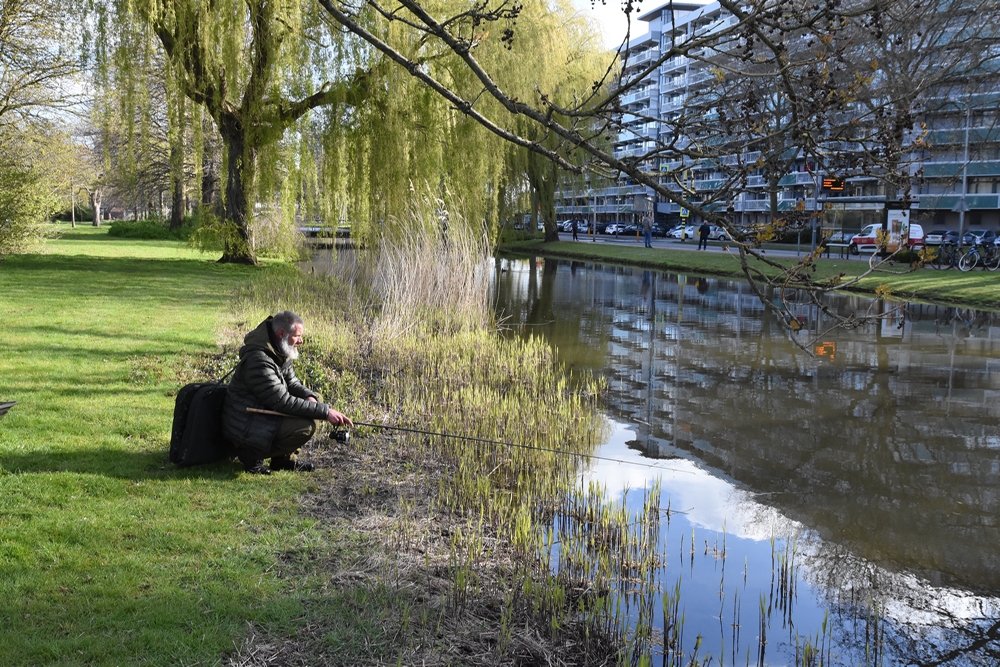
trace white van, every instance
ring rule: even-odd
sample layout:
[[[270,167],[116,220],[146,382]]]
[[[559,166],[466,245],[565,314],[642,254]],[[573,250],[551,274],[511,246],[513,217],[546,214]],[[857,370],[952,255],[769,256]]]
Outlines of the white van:
[[[881,223],[866,226],[861,232],[853,236],[849,243],[850,252],[855,255],[861,252],[875,252],[877,249],[877,234],[883,227]],[[911,223],[908,225],[909,231],[909,244],[912,249],[921,249],[924,245],[924,232],[922,226],[917,223]]]

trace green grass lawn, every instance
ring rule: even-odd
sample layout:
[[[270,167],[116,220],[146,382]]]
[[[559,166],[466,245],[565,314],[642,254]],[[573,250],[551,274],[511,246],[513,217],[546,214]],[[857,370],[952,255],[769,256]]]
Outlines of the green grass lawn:
[[[246,476],[235,463],[181,470],[166,462],[178,367],[215,348],[217,327],[233,290],[253,272],[271,269],[216,265],[214,256],[202,255],[175,242],[120,240],[107,237],[106,229],[68,228],[62,239],[50,242],[43,254],[10,256],[0,263],[0,313],[6,325],[0,352],[0,400],[19,402],[0,422],[0,665],[172,665],[215,664],[243,633],[249,620],[283,628],[301,613],[301,603],[287,592],[275,555],[309,533],[310,524],[298,515],[296,497],[305,482],[287,472],[264,479]]]
[[[502,250],[520,253],[529,253],[562,258],[625,264],[667,271],[686,272],[725,276],[743,277],[738,260],[730,255],[658,248],[649,249],[627,245],[583,243],[563,241],[545,244],[536,239],[503,245]],[[994,273],[977,270],[965,273],[956,270],[939,271],[926,267],[907,273],[893,273],[879,272],[866,278],[851,290],[871,294],[881,285],[888,286],[894,296],[902,300],[930,301],[992,309],[1000,308],[1000,272]],[[817,261],[816,279],[821,281],[844,273],[846,280],[859,275],[868,268],[867,254],[860,258],[846,259],[821,259]],[[776,260],[789,266],[795,262],[794,258]],[[897,265],[891,271],[905,272],[905,265]]]

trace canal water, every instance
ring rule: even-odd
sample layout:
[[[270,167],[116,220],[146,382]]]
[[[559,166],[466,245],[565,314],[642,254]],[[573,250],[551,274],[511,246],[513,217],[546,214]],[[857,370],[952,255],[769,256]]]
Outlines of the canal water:
[[[1000,665],[1000,317],[993,313],[915,304],[880,322],[849,331],[835,328],[817,307],[801,306],[794,312],[802,331],[787,333],[743,282],[557,260],[501,258],[494,264],[493,297],[507,335],[544,337],[570,371],[592,373],[607,379],[605,406],[611,436],[596,454],[616,461],[594,461],[584,475],[603,484],[609,497],[638,511],[647,492],[658,480],[664,517],[658,536],[665,558],[658,584],[672,606],[654,603],[655,627],[671,627],[675,643],[656,652],[653,664],[758,665],[823,665]],[[841,295],[827,302],[838,313],[892,309],[894,305]],[[820,649],[808,663],[807,646]]]

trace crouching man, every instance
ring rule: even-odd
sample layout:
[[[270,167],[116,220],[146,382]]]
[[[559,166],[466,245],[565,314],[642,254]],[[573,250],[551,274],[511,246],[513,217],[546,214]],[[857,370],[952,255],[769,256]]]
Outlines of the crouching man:
[[[271,470],[313,471],[313,463],[296,460],[297,453],[316,431],[316,420],[325,420],[336,426],[354,426],[349,418],[322,402],[317,394],[304,386],[294,374],[292,363],[298,356],[297,346],[303,341],[303,321],[296,313],[286,310],[268,318],[246,336],[239,353],[240,361],[228,389],[223,409],[222,425],[225,435],[233,444],[247,472],[254,474],[270,474]],[[278,412],[289,416],[278,416],[249,412],[246,408],[263,409]],[[270,458],[270,467],[263,462]]]

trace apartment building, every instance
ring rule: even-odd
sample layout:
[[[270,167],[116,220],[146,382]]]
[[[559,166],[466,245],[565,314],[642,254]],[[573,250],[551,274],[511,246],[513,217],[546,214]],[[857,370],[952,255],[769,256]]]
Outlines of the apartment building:
[[[909,171],[911,216],[926,227],[1000,228],[1000,130],[997,126],[1000,79],[989,75],[978,81],[975,94],[943,91],[923,99],[901,160]],[[706,4],[677,2],[665,4],[637,17],[648,24],[648,33],[632,39],[621,55],[624,79],[643,77],[621,101],[623,127],[615,145],[615,156],[637,158],[654,149],[656,139],[669,140],[670,121],[685,111],[690,101],[718,82],[706,62],[681,56],[665,61],[652,72],[643,74],[672,44],[723,30],[736,22],[717,2]],[[779,180],[778,211],[823,212],[818,218],[825,227],[855,232],[868,223],[881,221],[887,200],[885,187],[876,174],[832,174],[803,159],[790,164]],[[610,187],[564,189],[557,203],[558,218],[578,217],[603,221],[630,221],[640,211],[643,198],[654,199],[657,222],[668,226],[695,221],[687,210],[624,176]],[[662,185],[672,190],[694,192],[695,200],[709,201],[726,178],[717,165],[659,156],[641,163],[643,170],[656,175]],[[737,189],[724,203],[735,224],[748,226],[769,222],[771,201],[763,176],[750,173],[745,186]],[[745,150],[741,162],[752,162],[756,156]]]

